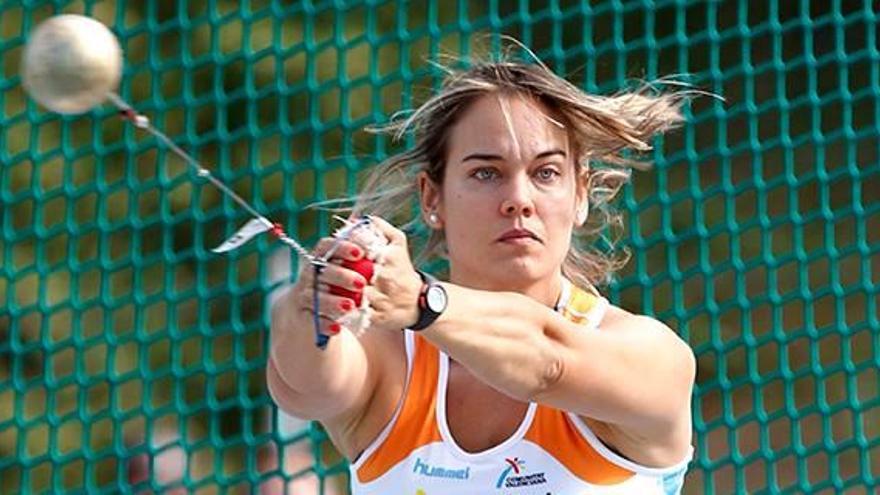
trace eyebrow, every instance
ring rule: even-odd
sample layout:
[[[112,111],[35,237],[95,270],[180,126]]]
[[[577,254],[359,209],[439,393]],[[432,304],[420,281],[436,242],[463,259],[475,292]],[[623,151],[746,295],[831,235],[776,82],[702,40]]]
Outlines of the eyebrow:
[[[505,160],[503,156],[497,154],[485,153],[472,153],[463,158],[462,162],[471,160],[492,161],[500,161]],[[536,160],[546,158],[555,155],[559,155],[564,158],[567,156],[564,150],[558,149],[551,149],[537,154],[533,159]]]

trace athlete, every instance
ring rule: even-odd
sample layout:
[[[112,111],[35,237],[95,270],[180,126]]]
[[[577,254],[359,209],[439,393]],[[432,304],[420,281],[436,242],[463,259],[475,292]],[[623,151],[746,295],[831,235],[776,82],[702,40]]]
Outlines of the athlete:
[[[313,345],[313,271],[302,270],[295,285],[273,307],[267,379],[273,399],[287,413],[320,421],[339,450],[349,459],[353,494],[679,494],[693,452],[690,399],[696,373],[692,350],[664,323],[611,305],[598,291],[624,259],[616,253],[591,248],[590,240],[621,223],[611,201],[654,136],[681,124],[682,93],[661,93],[646,89],[606,97],[586,94],[539,63],[481,62],[466,70],[451,71],[439,92],[408,116],[385,128],[399,137],[412,132],[415,146],[377,166],[354,207],[355,216],[369,214],[390,243],[372,281],[341,265],[365,256],[359,245],[343,242],[320,277],[320,332],[331,337],[324,351]],[[382,218],[402,219],[412,209],[432,233],[424,253],[446,257],[450,268],[446,282],[415,270],[405,233]],[[351,299],[331,293],[331,285],[365,295],[373,311],[370,329],[357,335],[337,322],[356,306]],[[325,253],[334,240],[323,239],[315,251]]]

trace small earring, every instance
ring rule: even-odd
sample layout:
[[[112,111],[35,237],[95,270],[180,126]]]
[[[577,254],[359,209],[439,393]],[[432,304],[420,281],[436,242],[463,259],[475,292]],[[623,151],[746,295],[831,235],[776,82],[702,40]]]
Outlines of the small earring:
[[[429,221],[431,224],[435,224],[438,223],[439,219],[436,213],[432,212],[433,213],[430,213],[428,217]]]
[[[583,224],[586,220],[588,216],[589,208],[587,207],[582,207],[577,213],[576,222],[579,224]]]

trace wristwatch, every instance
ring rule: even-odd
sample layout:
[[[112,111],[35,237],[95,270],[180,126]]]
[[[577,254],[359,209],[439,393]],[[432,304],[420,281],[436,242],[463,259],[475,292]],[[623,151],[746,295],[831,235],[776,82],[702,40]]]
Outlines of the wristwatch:
[[[410,330],[417,331],[423,330],[434,322],[442,313],[446,309],[448,302],[447,294],[443,286],[439,283],[437,279],[430,275],[421,271],[417,271],[423,282],[418,299],[419,316],[415,324],[409,327]]]

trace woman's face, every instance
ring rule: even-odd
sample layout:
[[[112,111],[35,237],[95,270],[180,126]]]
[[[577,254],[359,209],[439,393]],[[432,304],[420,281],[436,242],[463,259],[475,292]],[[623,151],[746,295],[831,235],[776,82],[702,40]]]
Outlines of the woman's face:
[[[583,187],[578,187],[579,180],[566,131],[542,104],[520,96],[495,94],[481,97],[468,108],[450,131],[444,180],[440,190],[423,180],[423,205],[427,210],[436,212],[439,221],[432,227],[444,229],[453,281],[483,288],[515,290],[520,287],[551,280],[559,274],[569,247],[578,207],[583,205]]]

